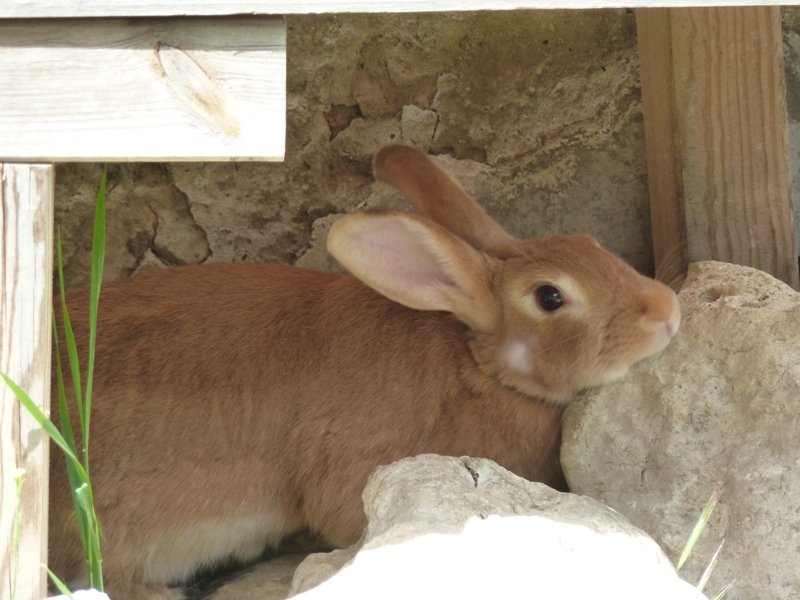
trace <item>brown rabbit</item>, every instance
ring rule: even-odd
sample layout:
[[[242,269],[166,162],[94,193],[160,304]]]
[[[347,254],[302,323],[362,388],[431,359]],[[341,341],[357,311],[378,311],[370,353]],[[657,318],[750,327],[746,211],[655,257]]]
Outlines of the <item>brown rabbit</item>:
[[[90,451],[97,513],[108,540],[102,545],[107,586],[113,600],[177,598],[181,590],[165,587],[183,581],[199,567],[233,556],[248,560],[293,530],[309,526],[340,547],[357,541],[365,524],[360,494],[373,468],[420,452],[488,457],[521,476],[565,489],[559,454],[562,409],[576,391],[618,378],[634,363],[663,349],[679,326],[679,305],[670,288],[640,275],[587,236],[577,235],[518,241],[505,232],[432,160],[409,147],[391,144],[376,153],[375,175],[400,189],[426,217],[393,211],[342,216],[329,233],[329,250],[355,276],[342,276],[276,264],[222,264],[164,270],[105,285],[101,293]],[[74,518],[65,529],[72,507],[62,456],[54,450],[50,492],[50,562],[56,574],[79,585],[85,569]],[[79,347],[86,353],[88,290],[74,290],[67,296]]]

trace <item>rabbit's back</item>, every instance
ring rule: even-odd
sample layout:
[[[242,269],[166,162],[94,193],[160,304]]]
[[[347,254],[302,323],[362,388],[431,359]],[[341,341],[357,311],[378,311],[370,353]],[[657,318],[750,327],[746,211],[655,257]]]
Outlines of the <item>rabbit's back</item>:
[[[107,575],[167,583],[187,577],[197,566],[234,554],[246,558],[304,525],[320,531],[334,544],[345,545],[357,540],[365,522],[360,497],[366,479],[375,466],[420,453],[487,456],[528,478],[564,487],[557,459],[560,409],[509,389],[477,371],[468,348],[469,329],[449,314],[408,309],[383,297],[355,279],[282,265],[244,263],[172,269],[109,284],[101,291],[91,436],[91,469],[98,514],[108,541],[104,546]],[[77,531],[62,528],[72,509],[62,458],[55,452],[51,478],[51,565],[73,578],[81,571]],[[67,295],[78,344],[85,361],[88,294],[83,289]],[[124,573],[114,573],[116,565],[125,565]]]

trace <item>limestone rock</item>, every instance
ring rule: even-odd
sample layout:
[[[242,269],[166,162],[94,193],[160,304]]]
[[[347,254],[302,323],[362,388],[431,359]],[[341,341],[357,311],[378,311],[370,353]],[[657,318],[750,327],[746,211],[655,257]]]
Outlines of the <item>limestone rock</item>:
[[[72,592],[72,600],[109,600],[108,596],[105,593],[92,589],[86,590],[79,590]],[[65,595],[60,595],[49,597],[53,600],[71,600]]]
[[[727,540],[707,590],[713,593],[735,578],[736,583],[728,599],[800,597],[800,571],[797,567],[800,527],[797,499],[800,495],[800,333],[800,294],[765,273],[753,269],[712,262],[694,264],[679,296],[683,312],[682,329],[664,353],[636,366],[621,381],[588,393],[566,411],[561,459],[572,491],[593,497],[615,509],[655,537],[670,557],[677,557],[706,501],[720,484],[723,496],[686,570],[689,580],[695,581],[723,537]]]
[[[308,555],[306,559],[300,563],[295,571],[290,588],[290,596],[315,588],[331,578],[344,567],[353,560],[360,549],[362,541],[348,548],[339,549],[326,553],[316,553]]]
[[[300,267],[323,270],[344,274],[345,270],[327,250],[327,236],[333,224],[341,215],[328,215],[315,221],[312,225],[312,232],[309,244],[308,250],[299,257],[295,264]]]
[[[559,493],[544,485],[525,481],[486,459],[458,458],[427,455],[405,459],[375,471],[362,495],[369,522],[362,544],[354,558],[332,578],[298,597],[305,599],[442,598],[505,598],[557,597],[565,600],[591,597],[687,599],[704,598],[693,587],[679,579],[658,546],[645,534],[629,524],[623,517],[589,498]],[[304,588],[296,576],[292,592],[302,592]],[[341,554],[332,556],[338,564],[349,555]]]
[[[403,139],[407,143],[428,151],[432,144],[435,132],[439,119],[435,111],[425,110],[413,105],[405,105],[402,110],[401,122],[400,122]]]
[[[251,567],[242,573],[238,573],[234,579],[221,585],[218,589],[208,596],[206,600],[284,600],[288,596],[293,574],[299,563],[304,559],[306,555],[296,554],[286,555]]]

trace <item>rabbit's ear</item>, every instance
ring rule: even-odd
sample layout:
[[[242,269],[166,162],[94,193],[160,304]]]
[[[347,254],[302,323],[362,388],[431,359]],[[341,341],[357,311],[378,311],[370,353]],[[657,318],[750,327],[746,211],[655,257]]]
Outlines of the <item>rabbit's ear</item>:
[[[441,225],[479,250],[487,250],[516,240],[488,215],[474,199],[432,159],[414,148],[398,144],[391,144],[382,147],[374,156],[373,169],[375,176],[397,188],[422,214]]]
[[[414,309],[451,312],[473,329],[484,332],[492,330],[496,322],[499,311],[492,291],[492,280],[496,264],[494,259],[479,252],[441,227],[422,218],[406,213],[391,212],[374,214],[356,213],[344,216],[333,225],[328,237],[328,250],[343,266],[364,283],[389,299]]]

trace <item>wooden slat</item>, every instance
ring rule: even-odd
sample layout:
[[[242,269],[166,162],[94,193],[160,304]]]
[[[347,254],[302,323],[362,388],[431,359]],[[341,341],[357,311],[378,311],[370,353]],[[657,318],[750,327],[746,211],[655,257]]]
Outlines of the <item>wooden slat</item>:
[[[651,198],[657,263],[668,264],[685,238],[688,260],[720,260],[760,268],[798,289],[799,282],[792,196],[780,11],[779,7],[740,7],[651,10],[638,11],[639,36]]]
[[[0,159],[29,162],[76,161],[281,160],[285,149],[285,24],[282,18],[252,17],[218,19],[0,20]]]
[[[665,0],[384,0],[285,0],[233,2],[226,2],[219,0],[174,0],[170,2],[151,0],[128,0],[116,2],[112,0],[0,0],[0,18],[54,17],[141,16],[222,15],[243,14],[293,14],[367,12],[374,13],[491,10],[505,10],[531,8],[548,9],[581,8],[660,7],[741,5],[780,5],[777,0]]]
[[[0,368],[25,390],[45,411],[49,410],[52,278],[54,169],[48,165],[0,164],[0,310]],[[12,535],[16,509],[16,485],[11,475],[17,467],[26,469],[22,491],[22,525],[19,543],[19,564],[16,598],[22,600],[36,600],[46,595],[46,576],[43,565],[46,561],[47,543],[48,442],[40,427],[21,406],[9,388],[0,380],[0,552],[3,558],[0,573],[0,600],[9,600],[11,596],[12,568]]]
[[[685,272],[688,265],[682,197],[682,184],[679,174],[674,135],[676,116],[674,112],[673,92],[674,88],[669,9],[636,10],[638,44],[640,65],[648,174],[648,185],[653,238],[653,248],[657,277],[663,281],[674,282]]]

